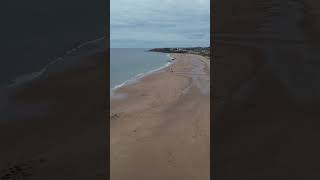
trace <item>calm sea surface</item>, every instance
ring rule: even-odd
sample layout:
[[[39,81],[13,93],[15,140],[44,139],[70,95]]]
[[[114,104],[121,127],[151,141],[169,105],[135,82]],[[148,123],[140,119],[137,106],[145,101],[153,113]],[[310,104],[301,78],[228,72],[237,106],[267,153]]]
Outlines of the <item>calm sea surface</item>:
[[[119,48],[112,48],[110,51],[110,88],[114,88],[123,85],[123,83],[140,77],[153,70],[155,70],[168,65],[168,61],[169,57],[164,53],[150,52],[146,51],[149,49]]]
[[[76,44],[80,44],[100,37],[105,34],[106,15],[107,1],[103,0],[90,1],[82,0],[58,0],[45,2],[38,0],[24,1],[26,0],[2,0],[0,8],[0,14],[1,30],[0,37],[1,41],[0,46],[0,86],[10,84],[17,78],[40,70],[54,59],[63,55],[65,51],[72,49]]]

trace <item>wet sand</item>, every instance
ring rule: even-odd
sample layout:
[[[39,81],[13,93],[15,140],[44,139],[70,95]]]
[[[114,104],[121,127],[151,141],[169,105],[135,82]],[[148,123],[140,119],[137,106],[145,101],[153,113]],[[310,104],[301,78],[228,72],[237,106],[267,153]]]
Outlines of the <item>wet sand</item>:
[[[160,71],[142,78],[139,82],[117,89],[115,93],[121,98],[111,98],[110,145],[111,180],[178,180],[182,179],[187,180],[195,180],[210,179],[210,85],[208,60],[201,56],[185,54],[170,54],[177,59],[172,65]]]
[[[214,56],[215,77],[213,81],[215,85],[214,96],[214,105],[213,144],[214,148],[212,152],[213,157],[212,166],[214,168],[213,179],[242,180],[271,179],[275,180],[290,179],[302,180],[307,179],[320,179],[320,172],[318,167],[320,146],[318,142],[320,137],[319,128],[320,109],[319,90],[320,86],[319,55],[318,45],[319,39],[316,34],[319,30],[319,1],[295,1],[287,0],[281,1],[273,0],[269,1],[253,0],[242,2],[236,0],[215,2],[214,6],[217,11],[216,16],[220,20],[215,22],[214,36],[215,40]],[[233,12],[229,14],[230,7],[236,7]]]

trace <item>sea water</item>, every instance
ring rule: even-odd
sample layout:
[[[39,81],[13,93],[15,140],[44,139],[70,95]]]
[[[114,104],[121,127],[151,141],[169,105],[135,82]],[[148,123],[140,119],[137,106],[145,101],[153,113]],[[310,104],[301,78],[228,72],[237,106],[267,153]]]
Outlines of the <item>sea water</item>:
[[[111,48],[110,53],[110,86],[111,90],[115,90],[117,88],[127,84],[136,80],[148,74],[161,69],[171,64],[167,61],[171,58],[165,53],[153,52],[148,51],[148,49],[136,48]]]
[[[0,42],[0,88],[14,82],[18,79],[20,81],[23,79],[32,79],[33,76],[36,76],[41,69],[58,58],[63,56],[66,52],[81,44],[97,39],[105,35],[105,13],[104,1],[90,1],[90,4],[86,1],[70,0],[67,1],[63,0],[48,1],[45,3],[42,1],[35,1],[7,0],[1,2],[1,14],[0,19],[1,25]],[[83,13],[89,9],[95,9],[89,13]]]

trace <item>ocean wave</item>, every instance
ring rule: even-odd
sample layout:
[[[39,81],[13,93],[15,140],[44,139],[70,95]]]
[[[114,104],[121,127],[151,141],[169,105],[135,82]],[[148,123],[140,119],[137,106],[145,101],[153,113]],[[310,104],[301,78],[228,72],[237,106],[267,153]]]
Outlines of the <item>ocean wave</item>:
[[[173,59],[172,55],[171,57],[170,54],[167,54],[167,57],[170,57],[168,58]]]
[[[12,82],[5,86],[5,88],[13,87],[16,86],[30,82],[36,79],[42,77],[46,72],[46,75],[51,75],[58,71],[59,67],[62,71],[63,67],[61,64],[65,64],[64,60],[69,57],[71,57],[77,55],[82,55],[80,54],[80,50],[93,44],[96,44],[105,39],[106,39],[106,36],[103,36],[96,39],[87,41],[78,45],[78,46],[72,48],[72,49],[65,51],[64,55],[51,60],[50,62],[41,69],[39,71],[33,72],[27,74],[21,75],[14,79]],[[53,70],[51,71],[48,73],[49,70]]]
[[[110,96],[113,96],[115,91],[120,88],[124,86],[126,86],[134,83],[148,75],[155,73],[173,64],[175,62],[167,62],[166,64],[156,69],[154,69],[145,73],[141,73],[137,75],[136,75],[132,78],[127,80],[120,84],[116,85],[112,88],[111,88],[110,92]]]

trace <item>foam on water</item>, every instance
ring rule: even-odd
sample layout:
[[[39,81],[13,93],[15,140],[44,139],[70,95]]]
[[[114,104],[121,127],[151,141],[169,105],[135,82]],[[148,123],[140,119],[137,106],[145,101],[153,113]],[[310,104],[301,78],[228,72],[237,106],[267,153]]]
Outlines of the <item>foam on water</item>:
[[[103,36],[96,39],[85,42],[76,47],[66,51],[64,57],[58,57],[54,59],[51,61],[41,69],[38,71],[27,74],[22,75],[13,80],[13,82],[5,86],[6,87],[12,87],[20,85],[31,81],[42,76],[44,73],[48,73],[51,74],[60,70],[63,70],[63,64],[66,64],[65,59],[74,55],[76,54],[72,54],[78,52],[80,53],[86,53],[81,51],[83,51],[83,48],[99,43],[107,37]]]
[[[145,73],[141,73],[135,76],[135,77],[125,81],[122,83],[113,87],[110,92],[110,96],[114,96],[116,95],[115,91],[120,88],[124,86],[129,85],[135,83],[146,76],[151,74],[154,73],[158,72],[163,69],[171,65],[174,62],[169,62],[167,63],[163,66],[162,66],[159,68],[149,71]]]
[[[111,68],[110,66],[111,74],[111,83],[110,96],[115,96],[115,91],[122,87],[136,82],[148,75],[159,71],[167,67],[173,63],[167,60],[171,59],[170,55],[161,53],[149,52],[145,50],[141,49],[116,49],[113,57],[111,54]],[[116,68],[119,72],[115,70]],[[111,51],[112,53],[112,48]]]

